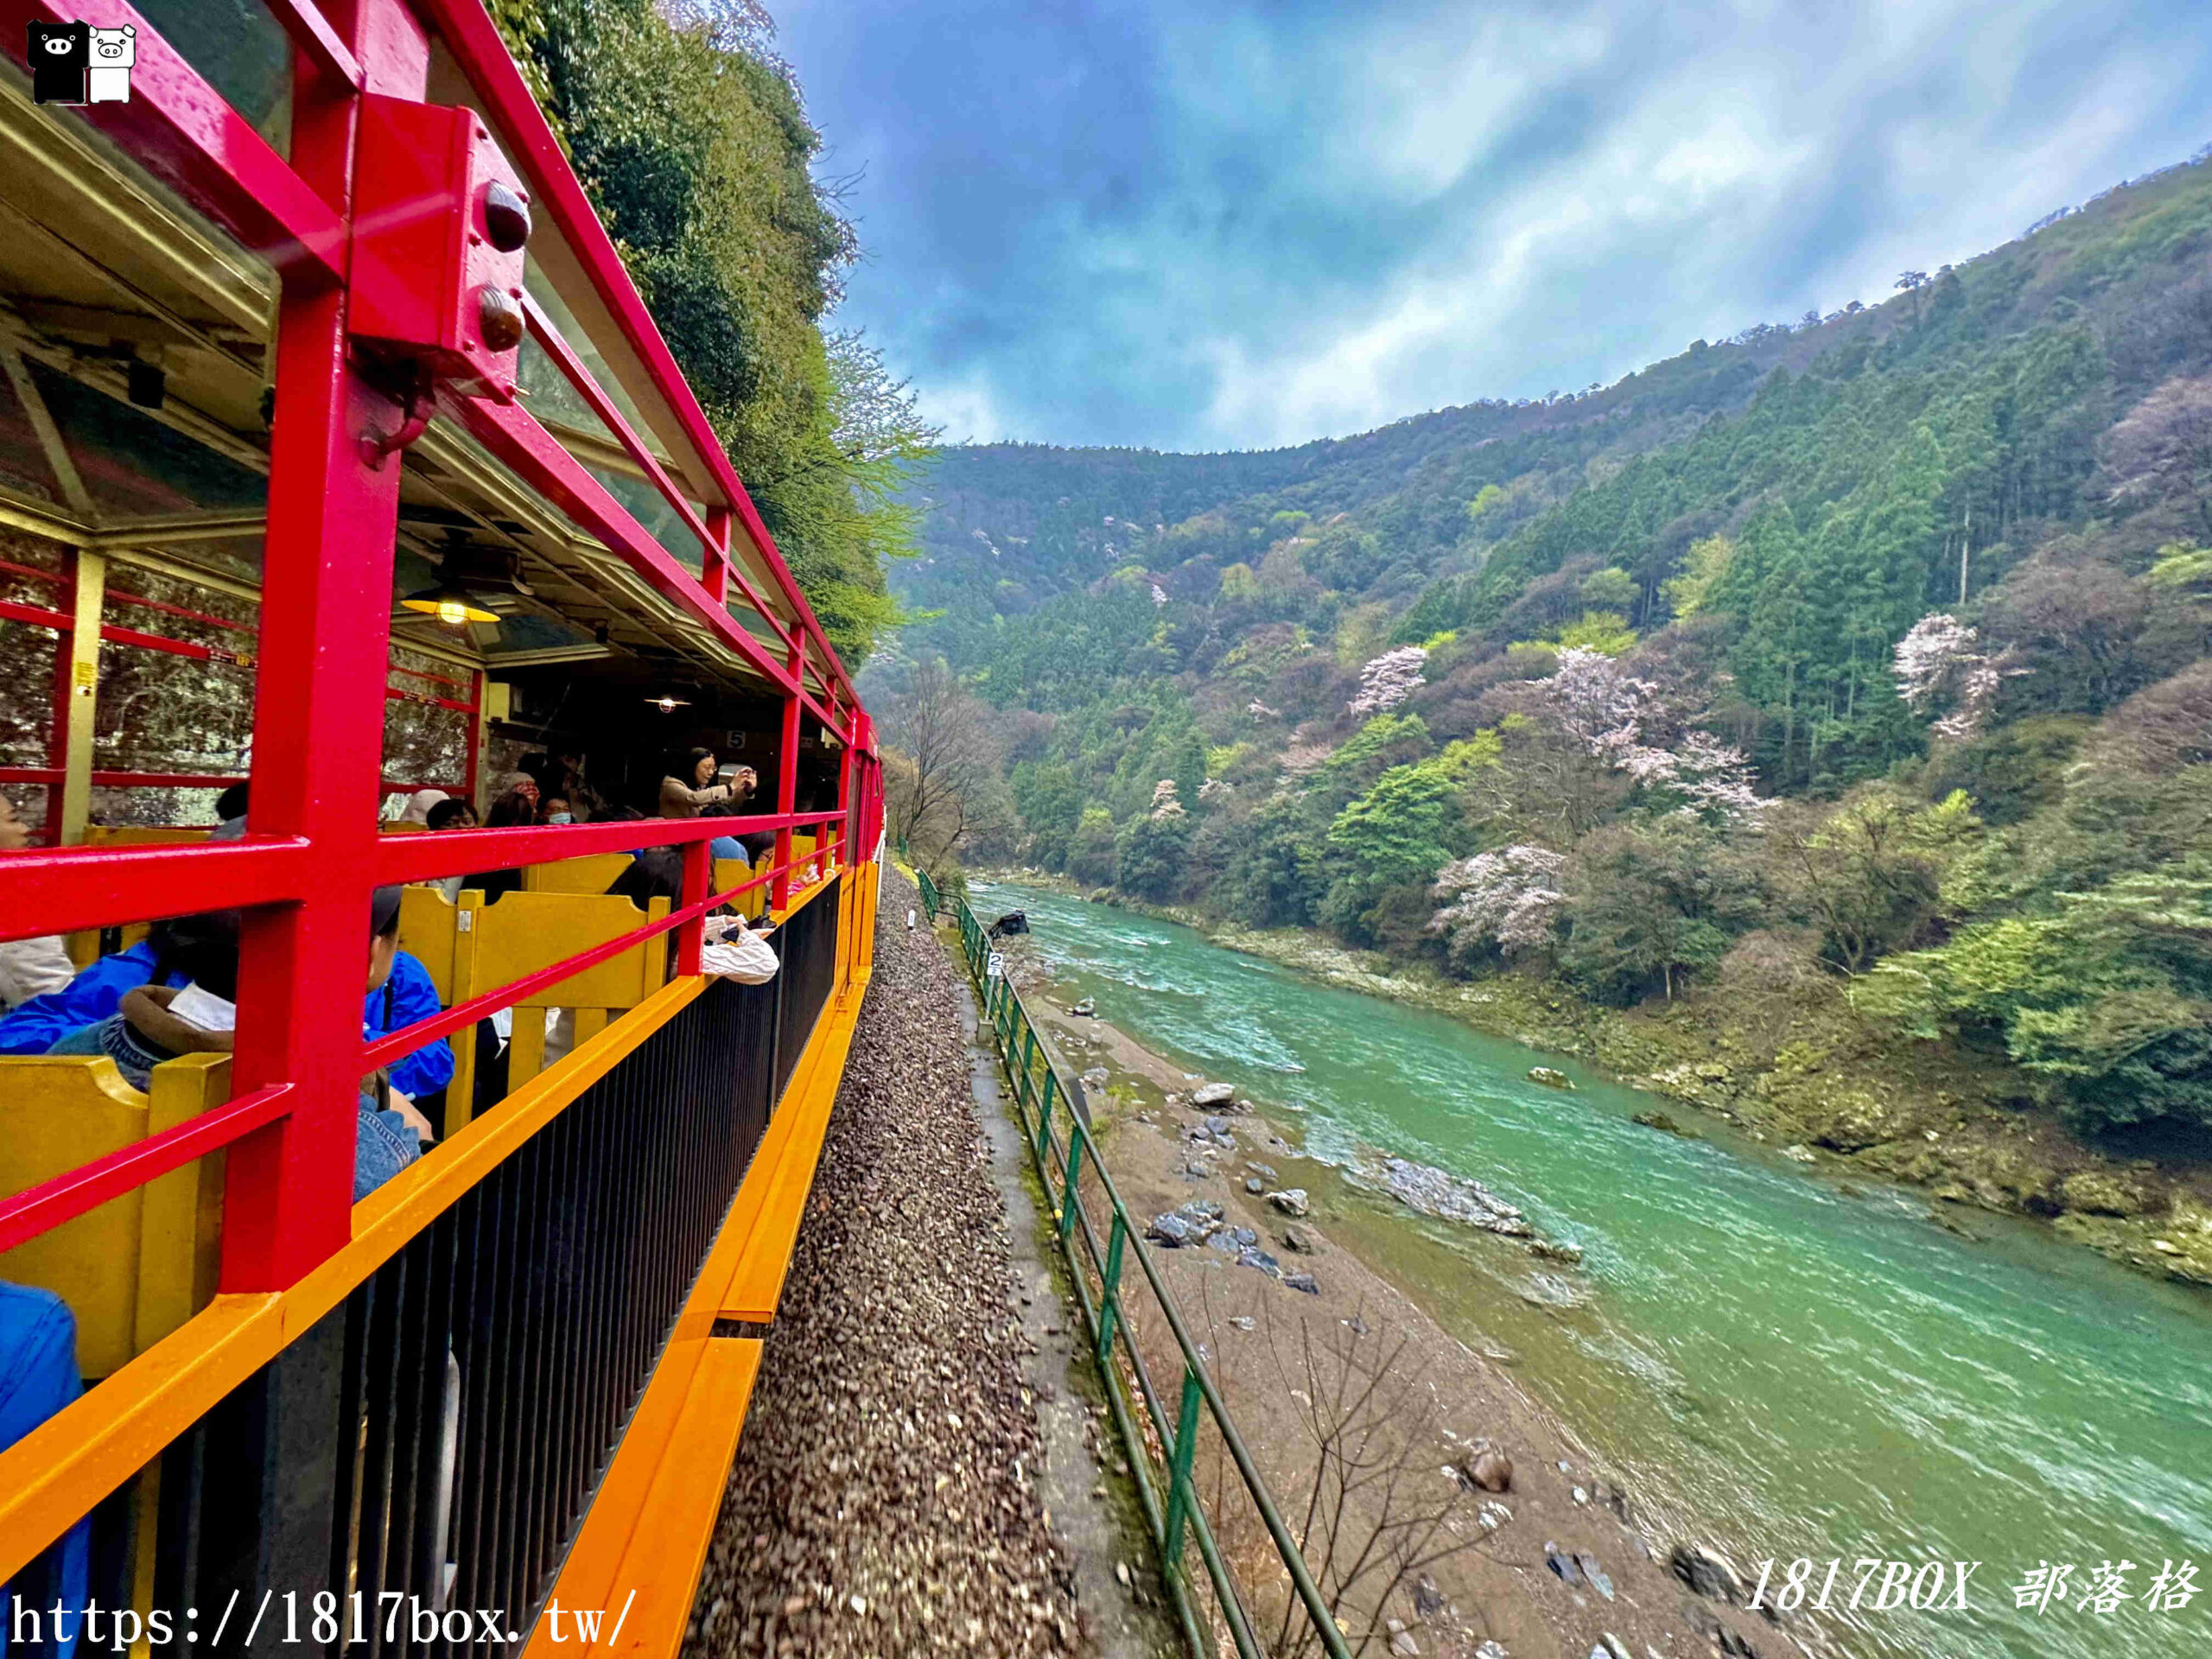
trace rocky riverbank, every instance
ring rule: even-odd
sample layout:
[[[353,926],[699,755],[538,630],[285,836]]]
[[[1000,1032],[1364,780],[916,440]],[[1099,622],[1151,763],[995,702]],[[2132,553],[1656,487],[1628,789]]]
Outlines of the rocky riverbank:
[[[1350,950],[1306,930],[1239,930],[1179,907],[1147,906],[1101,889],[1085,897],[1193,927],[1216,944],[1367,995],[1434,1010],[1538,1051],[1578,1057],[1621,1082],[1714,1115],[1817,1173],[1848,1181],[1854,1173],[1928,1191],[1935,1220],[1971,1236],[1974,1211],[2030,1217],[2139,1272],[2212,1287],[2212,1166],[2179,1158],[2121,1157],[2085,1143],[2024,1098],[2018,1073],[1948,1044],[1904,1043],[1867,1027],[1835,995],[1815,989],[1754,1009],[1732,1010],[1711,990],[1648,1009],[1617,1010],[1589,1004],[1557,982],[1507,972],[1462,982],[1370,952]],[[1081,893],[1064,880],[1023,870],[1006,879]]]
[[[1588,1655],[1776,1656],[1834,1651],[1808,1620],[1778,1627],[1743,1611],[1744,1585],[1694,1521],[1657,1491],[1635,1491],[1563,1420],[1519,1387],[1507,1347],[1456,1338],[1366,1255],[1376,1201],[1486,1237],[1491,1247],[1537,1257],[1522,1294],[1555,1307],[1579,1300],[1573,1248],[1541,1239],[1517,1210],[1474,1182],[1377,1150],[1344,1170],[1305,1157],[1294,1136],[1227,1087],[1190,1077],[1108,1022],[1071,1012],[1018,943],[1006,959],[1065,1071],[1086,1074],[1096,1131],[1118,1185],[1280,1504],[1303,1514],[1335,1419],[1330,1407],[1375,1383],[1382,1422],[1351,1417],[1348,1433],[1376,1436],[1360,1453],[1395,1465],[1396,1522],[1415,1513],[1436,1522],[1421,1563],[1370,1607],[1376,1653],[1467,1659],[1582,1659]],[[1238,1536],[1233,1513],[1225,1529],[1250,1560],[1263,1560],[1264,1540]],[[1371,1511],[1344,1528],[1348,1554],[1377,1519]],[[1325,1539],[1307,1552],[1326,1582]]]

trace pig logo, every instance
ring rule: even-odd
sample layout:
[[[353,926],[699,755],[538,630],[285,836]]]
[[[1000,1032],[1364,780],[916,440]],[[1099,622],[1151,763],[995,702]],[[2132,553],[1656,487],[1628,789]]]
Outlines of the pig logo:
[[[92,27],[90,30],[90,60],[87,80],[90,103],[128,101],[130,92],[130,73],[135,62],[135,27],[127,25],[114,28]]]
[[[87,101],[87,77],[92,58],[90,26],[81,22],[59,24],[32,21],[29,25],[29,58],[33,74],[34,99],[36,104],[82,105]]]

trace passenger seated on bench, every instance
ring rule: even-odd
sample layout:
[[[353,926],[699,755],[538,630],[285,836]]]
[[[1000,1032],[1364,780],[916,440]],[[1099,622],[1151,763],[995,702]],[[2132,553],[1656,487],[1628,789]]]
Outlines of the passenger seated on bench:
[[[401,1067],[379,1072],[365,1084],[358,1114],[353,1199],[358,1202],[420,1156],[422,1148],[435,1139],[435,1130],[397,1082]],[[388,886],[376,889],[372,897],[368,990],[372,1005],[380,996],[385,1004],[386,1031],[436,1014],[440,1005],[424,969],[397,946],[402,888]],[[429,1006],[400,1007],[393,987],[400,963],[407,963],[420,976]],[[441,1039],[435,1046],[444,1053],[443,1075],[435,1086],[442,1088],[454,1072],[450,1050]],[[419,1057],[423,1051],[416,1051],[402,1066]],[[364,1032],[372,1041],[377,1032]]]
[[[78,1398],[81,1391],[76,1351],[76,1322],[69,1308],[49,1291],[0,1281],[0,1450],[7,1449]],[[89,1593],[91,1522],[80,1520],[43,1557],[44,1574],[32,1573],[0,1586],[0,1615],[12,1615],[18,1599],[33,1610],[27,1627],[13,1616],[0,1623],[0,1640],[12,1634],[24,1645],[57,1659],[70,1659]],[[52,1613],[57,1602],[64,1617],[57,1622]],[[48,1633],[54,1637],[41,1649],[36,1645]]]
[[[170,971],[164,984],[143,982],[120,990],[114,1011],[56,1039],[46,1051],[48,1054],[95,1056],[105,1054],[114,1060],[125,1082],[143,1091],[149,1089],[153,1067],[189,1052],[230,1052],[234,1041],[236,984],[239,950],[238,912],[223,910],[158,923],[145,942]]]
[[[64,989],[76,971],[60,936],[51,935],[0,943],[0,1007],[12,1008],[36,997]],[[19,850],[29,846],[31,832],[7,797],[0,794],[0,852]]]
[[[238,957],[238,912],[226,910],[162,923],[163,957],[187,976],[184,985],[140,985],[123,993],[117,1012],[57,1041],[48,1052],[66,1055],[107,1055],[130,1085],[146,1091],[156,1065],[190,1052],[230,1052],[234,1046],[235,1001]],[[435,1131],[406,1096],[381,1072],[363,1087],[357,1109],[356,1202],[416,1158]],[[372,895],[366,982],[369,1006],[382,1005],[383,1027],[364,1032],[369,1039],[437,1010],[434,992],[428,1008],[403,1009],[391,989],[396,963],[407,959],[397,946],[401,889],[390,886]],[[453,1069],[448,1049],[442,1068],[423,1068],[441,1088]],[[408,1057],[421,1061],[425,1050]]]
[[[63,991],[34,998],[0,1020],[0,1054],[42,1054],[55,1052],[56,1043],[117,1014],[127,994],[141,987],[180,989],[196,977],[189,959],[193,924],[203,918],[189,918],[156,923],[141,944],[86,966]],[[387,981],[371,989],[364,1002],[365,1032],[370,1041],[432,1015],[441,1006],[428,970],[412,957],[397,951]],[[433,1093],[445,1086],[454,1071],[452,1050],[441,1038],[410,1052],[389,1068],[392,1086],[412,1098]],[[236,947],[235,913],[232,913],[230,944],[233,963]],[[60,1052],[102,1052],[96,1048]]]
[[[250,784],[242,782],[226,788],[219,797],[213,807],[219,822],[207,836],[210,842],[221,842],[243,838],[246,832],[246,820],[250,805]]]

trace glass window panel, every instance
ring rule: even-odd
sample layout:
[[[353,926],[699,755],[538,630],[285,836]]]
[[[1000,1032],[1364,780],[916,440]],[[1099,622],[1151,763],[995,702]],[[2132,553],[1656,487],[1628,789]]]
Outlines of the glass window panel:
[[[231,105],[279,154],[289,156],[294,54],[288,36],[262,0],[137,0],[137,13]]]
[[[262,475],[114,398],[34,362],[29,365],[36,390],[60,431],[93,504],[104,513],[150,515],[216,508],[261,508],[266,501],[266,480]]]
[[[63,499],[38,438],[8,377],[0,374],[0,487],[16,495],[62,507]]]
[[[255,675],[251,668],[227,663],[193,659],[137,646],[102,642],[94,728],[94,769],[230,775],[245,772],[251,739]],[[111,819],[115,822],[173,822],[169,817]],[[142,631],[171,633],[166,627]]]
[[[10,687],[22,688],[22,693],[0,699],[0,766],[42,767],[48,765],[52,705],[48,690],[53,684],[57,635],[51,630],[11,620],[0,620],[0,673]],[[53,606],[50,594],[30,602]]]

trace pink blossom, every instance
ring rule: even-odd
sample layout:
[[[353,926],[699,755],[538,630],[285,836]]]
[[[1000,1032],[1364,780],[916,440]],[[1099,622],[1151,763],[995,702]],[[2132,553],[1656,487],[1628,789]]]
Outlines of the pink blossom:
[[[1445,865],[1440,871],[1430,897],[1448,901],[1435,912],[1425,931],[1447,938],[1450,959],[1458,966],[1491,944],[1508,957],[1548,945],[1554,938],[1557,910],[1565,899],[1557,884],[1567,861],[1563,855],[1533,845],[1515,845]]]
[[[1920,619],[1894,648],[1892,673],[1900,699],[1916,712],[1927,713],[1940,702],[1950,702],[1952,710],[1932,724],[1937,734],[1954,741],[1970,739],[1980,730],[2004,679],[2031,671],[2014,663],[2010,646],[1993,657],[1975,649],[1978,631],[1941,612]]]
[[[1403,702],[1425,683],[1422,671],[1427,654],[1425,646],[1409,645],[1393,650],[1367,662],[1360,671],[1361,690],[1348,704],[1351,712],[1365,716],[1387,712]]]

